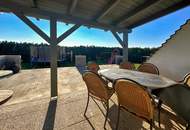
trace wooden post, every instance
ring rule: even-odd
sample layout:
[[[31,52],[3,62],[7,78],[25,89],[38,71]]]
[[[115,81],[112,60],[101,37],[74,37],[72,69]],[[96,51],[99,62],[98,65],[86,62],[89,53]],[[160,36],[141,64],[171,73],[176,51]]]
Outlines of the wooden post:
[[[58,95],[57,88],[57,22],[56,24],[57,20],[53,17],[51,17],[50,20],[50,39],[51,39],[50,43],[51,63],[51,97],[54,97]]]
[[[51,75],[50,79],[51,83],[51,98],[54,97],[58,96],[57,81],[57,64],[58,48],[57,44],[59,43],[71,34],[81,26],[82,25],[75,25],[69,29],[57,38],[57,18],[53,16],[50,19],[50,37],[46,34],[37,26],[29,19],[24,15],[23,14],[14,12],[17,17],[19,18],[27,25],[32,29],[40,36],[50,44],[50,51],[51,59],[50,57],[51,71]]]
[[[128,61],[128,30],[127,30],[123,32],[123,61]]]

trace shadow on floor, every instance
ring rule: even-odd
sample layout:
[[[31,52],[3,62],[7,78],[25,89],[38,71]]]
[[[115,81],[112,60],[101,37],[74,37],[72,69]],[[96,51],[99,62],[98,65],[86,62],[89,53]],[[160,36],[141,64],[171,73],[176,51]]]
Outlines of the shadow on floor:
[[[93,125],[90,121],[88,117],[85,115],[84,116],[85,118],[89,124],[91,126],[92,130],[96,130],[95,129]]]
[[[161,125],[165,126],[164,127],[164,129],[171,129],[178,130],[182,130],[186,129],[183,127],[187,125],[186,124],[185,120],[178,116],[165,109],[162,109],[161,114]]]
[[[86,66],[76,66],[77,69],[81,75],[87,70]]]
[[[148,123],[142,119],[130,113],[125,110],[121,109],[120,113],[119,130],[135,129],[146,130],[150,129],[150,127],[149,123]],[[157,110],[155,110],[154,117],[154,123],[155,123],[153,127],[156,130],[174,129],[175,130],[182,130],[184,129],[184,125],[183,120],[181,123],[181,120],[175,115],[174,115],[163,110],[162,109],[161,116],[161,127],[158,126],[158,123]],[[118,108],[117,104],[112,101],[109,111],[107,125],[106,129],[110,126],[113,130],[116,128],[117,116]],[[95,104],[97,105],[97,109],[99,109],[102,115],[105,117],[105,111],[104,104],[98,101],[94,100]],[[94,128],[93,123],[92,123],[85,117],[88,122],[92,128],[94,130]],[[91,101],[93,101],[92,99]],[[108,125],[109,123],[109,126]]]
[[[136,117],[130,113],[124,110],[121,110],[120,113],[119,125],[118,129],[121,130],[132,129],[141,130],[145,130],[145,128],[143,126],[143,122],[140,118],[139,120],[138,117]],[[118,106],[115,104],[113,104],[110,108],[109,110],[108,121],[109,124],[112,129],[115,129],[116,127],[117,118]]]
[[[164,112],[164,110],[162,110],[161,117],[161,127],[158,126],[158,117],[157,110],[155,110],[154,117],[154,124],[153,128],[156,130],[174,129],[175,130],[184,130],[184,125],[182,120],[177,117],[177,116],[167,112]],[[150,127],[149,123],[147,123],[145,124],[146,121],[130,113],[125,110],[121,109],[120,113],[119,130],[134,129],[146,130],[150,128],[149,125]],[[109,118],[108,122],[112,129],[115,129],[116,127],[117,117],[117,113],[118,109],[116,104],[113,104],[110,108],[109,114],[108,117]]]
[[[7,78],[8,78],[13,75],[13,73],[9,73],[9,74],[2,75],[1,74],[0,79]]]
[[[47,112],[44,123],[43,128],[42,130],[53,130],[54,129],[54,125],[56,112],[57,103],[57,99],[53,99],[55,100],[51,100],[49,103],[48,109]]]

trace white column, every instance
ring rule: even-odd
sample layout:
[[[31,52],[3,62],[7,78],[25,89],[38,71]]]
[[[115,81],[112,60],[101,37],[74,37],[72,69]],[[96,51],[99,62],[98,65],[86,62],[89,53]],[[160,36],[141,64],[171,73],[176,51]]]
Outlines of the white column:
[[[51,63],[51,97],[54,97],[58,95],[57,92],[58,94],[57,87],[57,23],[56,25],[57,20],[53,17],[51,17],[50,22],[50,37],[51,41],[50,43]]]
[[[128,30],[127,30],[123,32],[123,61],[128,61]]]

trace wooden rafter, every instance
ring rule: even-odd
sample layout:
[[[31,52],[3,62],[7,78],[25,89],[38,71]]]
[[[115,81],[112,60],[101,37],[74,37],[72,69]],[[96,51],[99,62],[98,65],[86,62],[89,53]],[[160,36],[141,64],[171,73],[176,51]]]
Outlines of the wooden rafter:
[[[163,1],[159,3],[160,7],[157,8],[161,10],[159,11],[161,12],[157,11],[152,12],[152,16],[150,15],[143,15],[143,16],[139,18],[133,17],[132,21],[135,21],[129,24],[124,24],[117,26],[115,25],[117,24],[111,24],[112,20],[111,16],[107,19],[105,19],[105,22],[98,21],[97,22],[95,18],[91,19],[90,14],[92,15],[93,9],[95,12],[96,7],[93,7],[92,11],[90,8],[89,10],[88,15],[82,14],[85,12],[76,13],[76,11],[72,12],[72,14],[77,14],[75,15],[68,15],[68,12],[62,11],[61,12],[61,8],[57,8],[52,5],[48,5],[46,9],[46,4],[42,5],[43,8],[33,8],[24,4],[21,3],[23,2],[10,1],[4,0],[0,0],[0,9],[5,12],[14,12],[21,13],[26,16],[30,16],[35,17],[41,19],[47,19],[49,20],[52,16],[56,18],[57,21],[74,24],[80,25],[82,26],[83,25],[92,28],[97,28],[105,30],[108,30],[116,32],[123,32],[126,28],[131,29],[155,19],[156,18],[163,16],[167,14],[175,11],[181,8],[185,7],[189,5],[189,0],[180,0],[179,2],[175,1],[168,2],[170,3],[171,3],[170,7],[167,7],[170,5],[165,5],[167,2]],[[112,0],[113,3],[108,6],[103,10],[98,13],[99,12],[96,12],[97,16],[96,19],[100,19],[107,14],[111,12],[110,10],[113,9],[114,5],[116,6],[113,1],[117,3],[116,0]],[[134,6],[133,9],[135,10],[128,11],[127,17],[125,17],[126,19],[134,15],[140,11],[144,11],[142,10],[146,7],[141,5],[141,7],[138,7]],[[104,3],[98,3],[93,6],[99,6]],[[147,1],[150,5],[149,1],[153,2],[152,0],[147,0]],[[161,8],[162,4],[166,9]],[[120,23],[118,18],[118,22],[117,20],[116,23]],[[147,3],[146,2],[146,6],[149,7]],[[46,3],[46,0],[42,2]],[[51,0],[52,4],[54,4],[53,0],[52,2]],[[154,0],[154,3],[156,1],[158,0]],[[90,5],[85,5],[88,6],[92,6]],[[57,11],[54,9],[58,9]],[[149,10],[148,7],[147,10]],[[86,3],[81,3],[84,4]],[[78,7],[81,8],[83,7]],[[89,8],[84,8],[87,9]],[[128,13],[131,12],[133,13]]]
[[[68,12],[69,16],[70,14],[71,16],[74,11],[77,5],[78,0],[71,0],[71,4],[69,8]]]
[[[60,42],[67,37],[81,26],[79,25],[75,25],[68,30],[58,37],[57,42],[59,43]]]
[[[156,19],[166,15],[170,13],[175,11],[176,10],[182,9],[183,8],[187,6],[188,5],[190,5],[190,1],[186,0],[182,0],[182,1],[177,3],[174,5],[172,5],[172,6],[165,9],[159,12],[158,12],[155,14],[149,17],[135,23],[129,26],[127,26],[125,27],[131,29],[144,24],[148,22]]]
[[[97,20],[98,21],[111,11],[116,5],[119,5],[117,4],[121,1],[119,0],[110,0],[107,5],[103,8],[101,12],[97,14],[97,17],[96,15],[95,20]]]
[[[33,2],[33,6],[31,7],[36,8],[38,7],[37,2],[37,0],[32,0]]]
[[[123,16],[119,18],[119,19],[114,22],[113,23],[113,24],[118,26],[124,23],[128,20],[128,18],[133,16],[141,11],[154,4],[160,0],[147,0],[147,1],[135,8],[129,12],[128,12]]]
[[[117,32],[112,31],[112,33],[113,35],[120,44],[123,48],[124,46],[123,41],[117,33]]]
[[[36,17],[44,19],[50,19],[51,16],[55,16],[58,21],[62,21],[66,23],[69,23],[82,25],[86,26],[99,28],[105,30],[110,30],[118,32],[121,32],[125,29],[117,27],[116,27],[112,25],[98,22],[92,20],[88,20],[72,16],[69,16],[61,13],[57,13],[41,9],[37,8],[29,8],[25,6],[23,6],[14,2],[2,1],[0,1],[0,6],[5,7],[6,7],[7,11],[14,12],[22,12],[26,15],[28,16]],[[34,15],[35,13],[35,16]]]
[[[15,13],[15,15],[19,18],[26,24],[31,28],[38,34],[40,35],[38,36],[40,36],[46,41],[49,43],[50,43],[50,39],[47,34],[44,33],[40,28],[35,25],[32,21],[22,14],[18,13]]]

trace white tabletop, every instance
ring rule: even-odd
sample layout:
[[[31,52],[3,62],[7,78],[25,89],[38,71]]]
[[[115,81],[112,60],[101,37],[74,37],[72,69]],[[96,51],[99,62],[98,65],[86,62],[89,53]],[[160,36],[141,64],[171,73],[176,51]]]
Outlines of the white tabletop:
[[[130,79],[135,81],[145,87],[152,89],[156,89],[168,87],[172,85],[177,84],[176,82],[163,76],[159,75],[152,74],[136,71],[124,69],[112,68],[114,69],[104,69],[99,71],[99,74],[109,80],[113,82],[118,79],[123,78]]]

